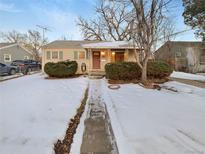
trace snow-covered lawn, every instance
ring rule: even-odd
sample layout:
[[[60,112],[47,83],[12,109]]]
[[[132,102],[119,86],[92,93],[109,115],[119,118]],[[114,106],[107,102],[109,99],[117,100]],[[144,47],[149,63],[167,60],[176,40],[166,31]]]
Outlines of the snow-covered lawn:
[[[53,145],[58,138],[63,138],[70,118],[74,116],[83,96],[88,83],[87,79],[82,77],[78,78],[70,79],[48,80],[44,79],[44,76],[37,74],[23,77],[0,83],[0,154],[49,154],[53,153]]]
[[[203,75],[195,74],[180,72],[173,72],[171,75],[171,77],[177,78],[184,79],[192,80],[201,81],[205,82],[205,76]]]
[[[107,84],[105,82],[104,96],[110,116],[112,125],[120,153],[125,154],[173,154],[205,154],[205,89],[203,89],[172,81],[167,83],[166,86],[174,87],[180,92],[176,93],[171,91],[165,90],[160,91],[156,90],[145,89],[135,84],[123,84],[119,90],[112,90],[107,88]]]

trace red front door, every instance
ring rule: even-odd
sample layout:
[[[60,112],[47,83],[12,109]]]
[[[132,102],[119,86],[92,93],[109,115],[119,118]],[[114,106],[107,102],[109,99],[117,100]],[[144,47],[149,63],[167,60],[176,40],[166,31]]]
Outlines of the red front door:
[[[100,51],[93,51],[93,69],[100,69]]]

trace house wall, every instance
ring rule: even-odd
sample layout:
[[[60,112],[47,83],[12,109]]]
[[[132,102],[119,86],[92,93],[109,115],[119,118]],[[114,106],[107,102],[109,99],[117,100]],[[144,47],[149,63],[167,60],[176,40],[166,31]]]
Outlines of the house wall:
[[[33,59],[33,55],[22,48],[18,45],[14,45],[16,46],[13,46],[5,48],[0,49],[0,62],[6,64],[10,64],[12,61],[17,60],[24,60],[24,56],[28,56],[30,58],[28,59]],[[4,59],[4,54],[8,54],[11,55],[11,61],[9,62],[5,62]]]
[[[202,43],[196,42],[185,42],[187,43],[179,42],[167,42],[167,43],[157,50],[155,54],[155,58],[159,60],[163,60],[167,62],[173,66],[174,67],[176,71],[181,71],[194,73],[199,72],[205,72],[205,64],[200,64],[200,56],[202,52],[205,52],[205,45]]]
[[[73,60],[77,61],[78,65],[78,69],[77,73],[82,73],[81,70],[81,64],[84,63],[87,65],[85,66],[90,66],[89,62],[90,62],[88,58],[87,60],[85,56],[85,59],[74,59],[74,51],[78,51],[78,52],[82,51],[85,52],[86,55],[86,50],[84,49],[44,49],[42,53],[42,70],[44,70],[44,65],[49,62],[56,62],[68,60]],[[63,59],[59,59],[59,56],[58,59],[52,59],[52,55],[51,54],[51,59],[47,59],[46,52],[48,51],[52,52],[53,51],[63,51]],[[89,67],[88,69],[87,67],[87,73],[88,71]]]
[[[44,67],[44,65],[48,62],[55,62],[67,60],[76,60],[78,64],[78,69],[77,73],[81,74],[82,73],[81,68],[81,64],[84,63],[86,64],[87,68],[87,73],[91,71],[104,71],[104,67],[107,63],[112,62],[114,62],[112,53],[110,49],[45,49],[43,50],[42,59],[42,71]],[[101,53],[100,64],[101,62],[100,69],[93,69],[93,59],[92,52],[94,51],[100,51]],[[46,54],[47,51],[51,51],[49,52],[56,51],[63,51],[63,58],[62,60],[58,59],[47,59]],[[88,59],[74,59],[74,51],[84,51],[86,54],[86,50],[88,53]],[[125,50],[125,61],[136,61],[135,57],[134,52],[133,50]],[[105,55],[103,57],[102,53],[103,51]]]

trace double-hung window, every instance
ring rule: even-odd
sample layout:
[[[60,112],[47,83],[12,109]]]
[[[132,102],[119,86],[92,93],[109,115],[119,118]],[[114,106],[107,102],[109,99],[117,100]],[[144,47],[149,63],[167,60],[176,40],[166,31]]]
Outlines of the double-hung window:
[[[58,59],[58,51],[52,51],[52,59]]]
[[[46,59],[49,60],[51,59],[51,53],[52,52],[48,51],[46,53]]]
[[[86,55],[84,51],[74,51],[74,59],[78,60],[76,59],[83,60],[86,58]]]
[[[11,62],[11,55],[9,54],[4,54],[4,62]]]

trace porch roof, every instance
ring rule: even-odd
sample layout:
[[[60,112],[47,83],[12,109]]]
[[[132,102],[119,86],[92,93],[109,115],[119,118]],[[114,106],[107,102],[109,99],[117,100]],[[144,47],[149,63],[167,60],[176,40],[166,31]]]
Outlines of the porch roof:
[[[83,44],[82,47],[86,49],[132,49],[134,48],[132,43],[128,41],[115,41],[111,42],[99,42],[95,43]]]

